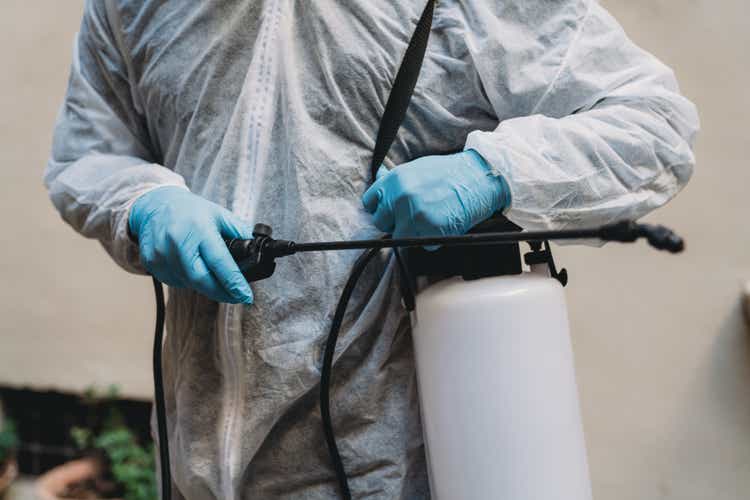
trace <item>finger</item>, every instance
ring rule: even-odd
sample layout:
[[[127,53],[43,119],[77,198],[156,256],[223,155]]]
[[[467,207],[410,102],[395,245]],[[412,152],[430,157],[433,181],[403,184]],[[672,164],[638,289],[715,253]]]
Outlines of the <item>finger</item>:
[[[362,198],[362,202],[364,207],[366,211],[370,213],[374,213],[378,206],[382,197],[382,191],[380,187],[379,183],[375,182],[363,195]]]
[[[189,274],[189,278],[191,288],[214,301],[225,303],[237,303],[241,302],[230,295],[213,275],[199,253],[195,257],[191,258],[189,262],[185,262],[186,267],[185,272]]]
[[[253,295],[250,287],[233,258],[232,258],[226,245],[217,233],[216,237],[210,237],[203,240],[200,245],[200,253],[208,268],[224,289],[229,295],[238,301],[249,304],[253,303]]]
[[[402,238],[421,237],[440,236],[440,232],[431,231],[421,227],[412,220],[410,223],[399,223],[393,233],[393,238],[397,239]],[[431,252],[441,249],[441,245],[427,245],[422,248]]]
[[[385,165],[381,165],[376,173],[376,178],[375,180],[377,181],[381,179],[390,173],[390,171]]]
[[[387,168],[381,165],[376,175],[376,180],[373,184],[362,196],[362,200],[365,210],[371,213],[375,212],[383,196],[383,184],[389,172]]]
[[[411,225],[400,222],[395,225],[392,235],[394,239],[409,238],[418,237],[419,235]]]
[[[237,238],[238,239],[252,239],[252,228],[250,224],[244,221],[228,210],[221,208],[217,217],[217,222],[219,231],[222,237],[229,239]]]
[[[392,233],[395,226],[395,219],[392,209],[385,203],[381,203],[378,207],[373,217],[373,224],[381,231],[385,233]]]

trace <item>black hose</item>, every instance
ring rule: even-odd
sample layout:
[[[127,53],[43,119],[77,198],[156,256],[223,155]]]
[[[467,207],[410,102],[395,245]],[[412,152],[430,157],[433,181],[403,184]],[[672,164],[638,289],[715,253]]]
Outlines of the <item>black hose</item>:
[[[320,406],[323,429],[331,460],[339,486],[341,495],[344,500],[351,500],[351,494],[346,473],[335,438],[330,411],[330,397],[331,375],[334,355],[338,337],[350,298],[357,283],[367,265],[377,253],[379,249],[369,249],[361,253],[353,266],[337,306],[326,343],[321,371],[320,392]]]
[[[155,392],[154,396],[157,421],[158,445],[160,461],[162,500],[171,500],[171,473],[168,440],[162,368],[162,348],[164,333],[165,311],[165,304],[163,286],[157,279],[153,277],[153,283],[156,301],[156,321],[153,350],[153,372]]]

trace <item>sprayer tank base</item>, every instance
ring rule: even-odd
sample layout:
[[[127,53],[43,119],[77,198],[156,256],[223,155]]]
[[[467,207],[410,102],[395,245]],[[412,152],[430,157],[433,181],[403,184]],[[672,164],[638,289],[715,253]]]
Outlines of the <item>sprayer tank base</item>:
[[[524,273],[520,275],[487,278],[471,281],[453,278],[438,282],[419,293],[413,320],[413,331],[423,423],[433,497],[441,500],[503,498],[523,500],[586,500],[592,498],[563,287],[556,280],[538,274]]]

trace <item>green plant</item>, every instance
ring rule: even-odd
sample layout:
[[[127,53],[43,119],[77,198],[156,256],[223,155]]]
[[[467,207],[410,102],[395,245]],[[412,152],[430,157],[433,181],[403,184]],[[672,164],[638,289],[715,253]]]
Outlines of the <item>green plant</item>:
[[[133,432],[125,427],[115,427],[104,432],[94,439],[94,446],[98,449],[103,450],[109,460],[112,474],[116,482],[123,487],[125,500],[152,500],[157,498],[157,489],[155,473],[155,463],[153,445],[146,449],[138,444],[137,440]]]
[[[6,418],[1,422],[0,435],[0,464],[4,463],[9,458],[13,456],[19,445],[19,440],[14,422]]]
[[[95,451],[103,455],[112,477],[119,487],[125,500],[152,500],[157,498],[157,485],[155,471],[154,445],[142,446],[133,431],[128,428],[123,417],[114,404],[119,393],[115,386],[111,386],[103,396],[94,388],[89,388],[84,394],[84,401],[90,409],[87,427],[72,427],[70,434],[77,447],[84,452]]]

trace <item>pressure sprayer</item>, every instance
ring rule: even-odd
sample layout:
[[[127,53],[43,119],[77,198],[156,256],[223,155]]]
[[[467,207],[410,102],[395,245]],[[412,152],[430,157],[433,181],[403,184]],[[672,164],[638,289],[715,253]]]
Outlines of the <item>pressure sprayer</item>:
[[[554,498],[584,500],[591,497],[588,471],[563,286],[567,283],[567,272],[556,269],[548,240],[590,240],[632,242],[644,237],[653,248],[678,254],[685,247],[681,238],[665,227],[625,221],[592,229],[520,232],[516,231],[476,233],[454,236],[315,242],[298,242],[273,239],[271,227],[257,223],[251,240],[228,240],[227,246],[249,283],[272,277],[279,257],[308,252],[366,250],[355,263],[338,304],[324,351],[320,388],[320,406],[326,440],[343,498],[351,498],[343,462],[336,445],[330,411],[330,391],[333,360],[338,335],[351,293],[368,262],[383,248],[414,249],[441,244],[444,250],[463,248],[462,275],[436,281],[405,302],[411,310],[419,396],[432,497],[440,499],[515,498],[522,500]],[[157,415],[163,486],[171,484],[161,370],[164,305],[161,285],[157,282],[158,311],[154,351]],[[490,267],[477,267],[476,255],[489,249],[505,257],[489,261],[503,263],[500,276]],[[530,270],[523,272],[519,260],[507,259],[513,253],[518,254],[518,242],[527,242],[532,250],[523,257]]]
[[[325,439],[342,498],[351,498],[344,462],[337,448],[330,410],[330,390],[334,352],[348,302],[362,272],[381,249],[392,248],[398,267],[404,305],[411,315],[418,386],[431,496],[440,500],[485,500],[489,498],[585,500],[592,498],[590,486],[563,286],[567,283],[567,272],[556,268],[548,241],[560,240],[590,240],[632,242],[644,237],[653,247],[675,253],[682,251],[683,241],[667,228],[625,221],[596,228],[524,232],[499,214],[471,230],[470,234],[455,236],[316,242],[298,242],[273,239],[271,226],[256,224],[252,239],[226,241],[229,249],[249,283],[272,277],[278,258],[304,252],[364,250],[355,261],[336,308],[322,359],[319,401]],[[405,116],[420,70],[429,38],[435,0],[428,0],[401,62],[381,120],[370,166],[372,179],[385,158]],[[156,414],[163,500],[171,500],[171,477],[161,358],[165,309],[162,284],[154,279],[157,307],[153,357]],[[529,270],[523,270],[519,242],[528,242],[530,250],[523,259]],[[443,246],[435,252],[425,251],[425,246]]]

